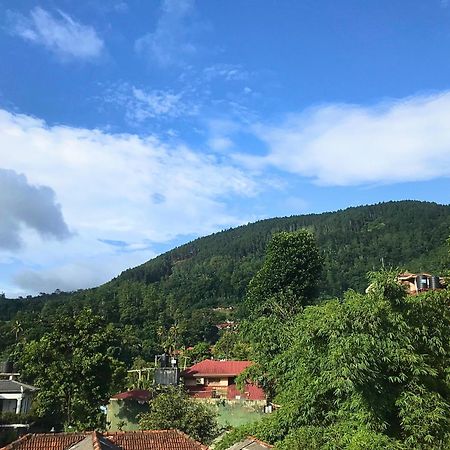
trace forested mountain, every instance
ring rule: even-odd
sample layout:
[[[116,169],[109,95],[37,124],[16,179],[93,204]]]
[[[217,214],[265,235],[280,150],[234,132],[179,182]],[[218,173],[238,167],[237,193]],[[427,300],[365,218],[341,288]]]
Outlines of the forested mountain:
[[[443,245],[450,234],[450,207],[427,202],[411,201],[402,201],[355,207],[335,212],[268,219],[204,237],[170,251],[140,266],[126,271],[112,282],[119,284],[125,280],[141,281],[147,284],[156,283],[166,292],[174,295],[185,304],[197,306],[234,304],[240,300],[244,294],[249,281],[261,265],[267,242],[276,231],[293,231],[304,227],[312,231],[323,254],[325,268],[321,285],[322,297],[337,296],[349,288],[361,291],[367,286],[366,272],[384,266],[406,268],[412,271],[439,271],[445,249]]]
[[[151,357],[171,340],[179,345],[191,345],[197,342],[214,340],[217,331],[214,324],[225,318],[211,308],[219,306],[238,305],[244,297],[249,281],[261,266],[267,242],[275,232],[284,230],[291,231],[306,227],[313,232],[324,260],[324,268],[319,293],[322,298],[340,295],[350,287],[361,292],[367,286],[366,273],[383,265],[402,268],[414,271],[440,272],[446,249],[444,244],[450,233],[450,206],[414,201],[402,201],[355,207],[335,212],[270,219],[224,231],[193,241],[159,256],[138,267],[126,271],[105,285],[71,293],[54,293],[33,298],[10,300],[0,298],[0,352],[8,353],[17,341],[37,339],[50,327],[56,318],[76,313],[87,307],[123,332],[128,342],[128,353],[121,358],[127,363],[137,356]]]

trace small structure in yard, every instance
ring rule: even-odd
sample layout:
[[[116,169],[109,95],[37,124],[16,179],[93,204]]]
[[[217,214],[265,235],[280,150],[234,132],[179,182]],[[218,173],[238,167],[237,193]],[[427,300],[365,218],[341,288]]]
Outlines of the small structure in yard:
[[[247,382],[242,390],[238,389],[235,382],[235,378],[252,365],[252,361],[230,361],[212,360],[206,359],[188,368],[182,372],[184,383],[189,395],[195,398],[255,401],[265,404],[266,396],[263,390],[259,387]]]
[[[80,433],[59,433],[37,434],[28,434],[6,446],[0,450],[45,450],[49,449],[56,450],[100,450],[100,449],[121,450],[208,450],[208,447],[193,439],[184,433],[177,430],[153,430],[151,431],[144,431],[109,433],[92,432]]]
[[[131,390],[117,394],[111,397],[107,408],[107,417],[108,429],[111,431],[132,431],[139,430],[138,415],[142,413],[148,412],[148,402],[152,399],[152,394],[146,390]]]
[[[178,359],[174,355],[170,355],[166,353],[161,354],[163,355],[155,355],[155,363],[154,380],[155,384],[159,385],[168,386],[176,386],[179,384],[180,376],[180,370],[178,367]]]

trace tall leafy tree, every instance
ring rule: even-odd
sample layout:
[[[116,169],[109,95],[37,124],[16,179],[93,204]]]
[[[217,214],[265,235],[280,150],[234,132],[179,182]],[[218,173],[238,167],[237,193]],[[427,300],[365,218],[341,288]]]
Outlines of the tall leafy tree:
[[[117,389],[119,380],[125,376],[124,366],[116,359],[121,346],[121,337],[112,325],[107,325],[101,317],[96,315],[89,309],[84,309],[78,315],[60,317],[40,339],[26,342],[19,346],[16,354],[23,378],[39,388],[36,400],[36,412],[51,425],[80,430],[100,428],[104,427],[104,415],[99,407],[106,404],[110,396]]]
[[[322,259],[312,233],[303,229],[293,232],[281,232],[274,235],[268,245],[264,262],[262,267],[250,282],[246,302],[249,313],[252,318],[264,315],[275,315],[283,319],[287,319],[291,317],[312,301],[315,296],[318,283],[322,268]]]
[[[264,262],[261,268],[250,282],[245,304],[247,312],[247,319],[240,325],[240,332],[242,340],[248,343],[252,350],[252,359],[257,363],[245,372],[241,378],[249,376],[264,388],[271,397],[275,380],[266,372],[265,367],[287,344],[286,340],[289,335],[294,316],[314,301],[322,268],[322,258],[312,233],[306,230],[302,229],[291,232],[281,232],[274,235],[268,245]]]

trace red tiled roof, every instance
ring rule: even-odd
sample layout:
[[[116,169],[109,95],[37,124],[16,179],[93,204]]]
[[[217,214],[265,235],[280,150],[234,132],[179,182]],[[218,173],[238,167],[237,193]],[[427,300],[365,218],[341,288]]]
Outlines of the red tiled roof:
[[[86,437],[88,433],[51,433],[47,434],[28,434],[4,447],[0,450],[64,450],[82,440]]]
[[[184,433],[177,430],[154,430],[150,431],[122,432],[103,434],[112,442],[125,450],[208,450],[208,448]]]
[[[149,391],[145,390],[131,390],[129,391],[123,392],[115,395],[111,397],[112,399],[123,400],[130,399],[138,401],[147,401],[151,398],[151,394]]]
[[[243,372],[245,369],[253,364],[251,361],[223,361],[206,359],[186,369],[182,374],[185,377],[193,378],[191,377],[217,376],[236,376]]]
[[[67,450],[73,445],[81,441],[91,434],[93,446],[95,450],[108,447],[108,441],[123,450],[208,450],[208,448],[185,434],[177,430],[154,430],[150,431],[121,432],[115,433],[101,433],[97,432],[89,433],[62,433],[40,434],[28,434],[8,445],[0,450]]]

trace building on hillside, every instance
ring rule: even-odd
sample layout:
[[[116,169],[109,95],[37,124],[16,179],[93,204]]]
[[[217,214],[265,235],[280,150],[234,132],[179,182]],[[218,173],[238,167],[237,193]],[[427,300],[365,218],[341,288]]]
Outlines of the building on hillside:
[[[410,295],[414,295],[420,292],[431,290],[441,289],[445,287],[445,282],[444,278],[432,274],[426,273],[422,273],[416,274],[407,272],[398,275],[398,281],[406,287],[407,291]]]
[[[259,440],[252,436],[250,436],[245,439],[244,440],[237,443],[228,448],[227,450],[265,450],[273,448],[273,446],[264,442]]]
[[[235,331],[237,328],[237,324],[233,321],[227,320],[224,322],[222,322],[215,325],[218,330],[221,331],[225,330],[228,331]]]
[[[146,390],[130,390],[112,396],[107,407],[107,425],[109,431],[134,431],[139,429],[138,415],[148,411],[148,402],[151,400],[152,396],[150,392]]]
[[[266,396],[263,390],[259,387],[250,383],[245,384],[244,389],[240,392],[235,383],[235,378],[251,365],[252,361],[228,361],[212,360],[206,359],[188,368],[182,372],[184,383],[189,395],[195,398],[208,399],[243,400],[265,403]]]
[[[0,450],[94,450],[208,450],[208,447],[193,439],[184,433],[177,430],[154,430],[152,431],[142,431],[111,433],[90,432],[84,433],[59,433],[37,434],[28,434],[6,446]]]
[[[398,275],[396,280],[405,287],[406,291],[409,295],[415,295],[422,292],[433,290],[437,290],[445,288],[447,284],[446,279],[442,277],[435,275],[427,273],[420,273],[418,274],[406,272]],[[373,284],[371,284],[366,288],[366,293],[369,293],[373,287]]]

